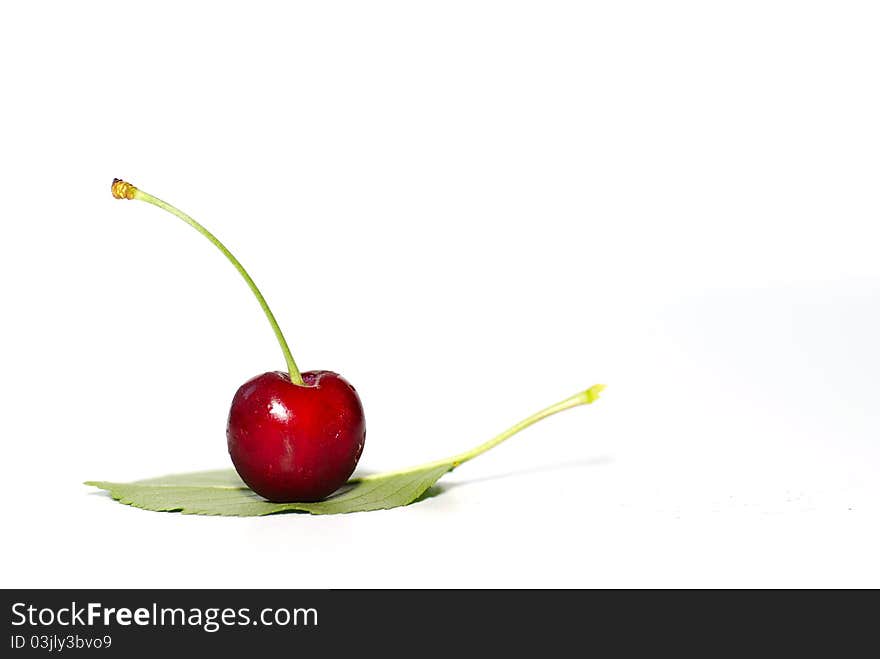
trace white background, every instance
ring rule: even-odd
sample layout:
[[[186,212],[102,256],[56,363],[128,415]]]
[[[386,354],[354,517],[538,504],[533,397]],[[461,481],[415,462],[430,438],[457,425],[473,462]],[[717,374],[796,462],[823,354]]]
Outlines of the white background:
[[[880,258],[880,87],[880,9],[873,2],[466,2],[179,3],[6,3],[0,11],[0,220],[2,224],[2,583],[6,587],[739,586],[880,586],[880,414]],[[283,368],[283,360],[258,306],[229,264],[198,234],[157,208],[110,198],[109,183],[117,175],[193,214],[230,246],[262,287],[303,369],[337,369],[358,388],[367,411],[368,434],[362,469],[400,468],[470,448],[527,414],[599,381],[609,385],[600,403],[547,420],[446,478],[442,495],[404,509],[331,517],[209,518],[147,512],[116,504],[81,481],[131,479],[228,466],[224,432],[229,401],[240,383],[259,372]]]

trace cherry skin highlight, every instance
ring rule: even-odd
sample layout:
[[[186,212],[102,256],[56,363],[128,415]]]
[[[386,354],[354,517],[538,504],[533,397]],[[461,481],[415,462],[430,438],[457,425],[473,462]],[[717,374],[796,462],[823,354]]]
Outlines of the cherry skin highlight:
[[[353,472],[361,455],[365,440],[365,424],[363,408],[357,392],[343,377],[330,371],[312,371],[301,374],[305,386],[293,384],[288,373],[268,372],[251,379],[240,387],[234,396],[227,423],[227,440],[230,457],[240,477],[256,493],[272,502],[308,502],[320,500],[330,495],[345,483]]]

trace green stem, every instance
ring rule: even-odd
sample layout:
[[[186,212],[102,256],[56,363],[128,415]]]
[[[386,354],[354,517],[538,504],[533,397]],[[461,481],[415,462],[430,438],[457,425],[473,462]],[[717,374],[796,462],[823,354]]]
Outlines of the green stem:
[[[519,432],[545,418],[558,413],[578,406],[590,404],[597,400],[605,385],[599,384],[590,388],[542,410],[517,423],[490,440],[470,450],[448,459],[456,466],[473,459],[500,444]]]
[[[401,471],[364,476],[356,480],[366,481],[376,478],[382,478],[393,475],[431,469],[437,467],[448,466],[450,470],[488,451],[528,427],[547,417],[572,408],[593,403],[604,389],[606,385],[598,384],[546,408],[530,416],[509,428],[488,441],[472,449],[448,458],[434,461]]]
[[[294,360],[288,345],[277,322],[264,297],[253,280],[238,260],[216,237],[203,226],[188,215],[171,205],[119,179],[115,179],[112,188],[113,195],[117,198],[134,199],[144,201],[160,208],[174,215],[195,229],[223,253],[236,269],[245,281],[259,303],[271,326],[283,353],[286,361],[291,382],[297,385],[305,385],[302,376]]]

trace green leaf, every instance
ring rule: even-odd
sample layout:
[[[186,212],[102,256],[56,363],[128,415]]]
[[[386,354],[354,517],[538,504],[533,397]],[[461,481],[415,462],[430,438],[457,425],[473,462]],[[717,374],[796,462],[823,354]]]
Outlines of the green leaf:
[[[248,488],[232,469],[179,474],[128,483],[90,481],[85,483],[107,491],[112,498],[122,503],[147,510],[188,514],[237,516],[257,516],[289,512],[306,512],[314,514],[333,514],[371,511],[408,505],[419,498],[446,473],[453,468],[452,464],[441,464],[405,472],[352,479],[349,483],[325,500],[312,503],[273,503],[265,500]]]
[[[446,473],[501,443],[518,432],[544,418],[570,408],[593,403],[604,387],[596,384],[589,389],[536,413],[488,441],[467,452],[406,470],[354,478],[327,499],[312,503],[273,503],[265,500],[248,488],[232,469],[179,474],[127,483],[88,481],[84,483],[107,491],[112,498],[124,504],[152,511],[190,514],[236,516],[258,516],[291,512],[305,512],[313,514],[334,514],[371,511],[406,506],[418,500]]]

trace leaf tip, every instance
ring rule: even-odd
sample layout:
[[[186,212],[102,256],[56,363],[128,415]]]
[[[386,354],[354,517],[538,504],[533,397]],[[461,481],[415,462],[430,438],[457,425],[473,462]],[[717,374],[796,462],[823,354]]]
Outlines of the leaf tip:
[[[607,386],[603,384],[597,384],[584,391],[582,395],[584,398],[585,404],[590,404],[597,400],[600,394]]]

